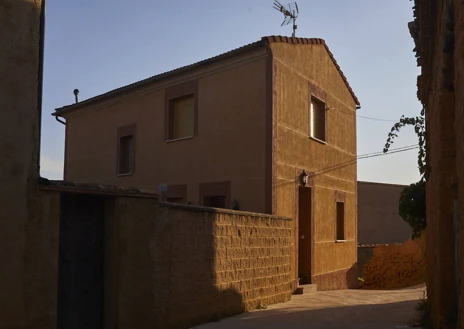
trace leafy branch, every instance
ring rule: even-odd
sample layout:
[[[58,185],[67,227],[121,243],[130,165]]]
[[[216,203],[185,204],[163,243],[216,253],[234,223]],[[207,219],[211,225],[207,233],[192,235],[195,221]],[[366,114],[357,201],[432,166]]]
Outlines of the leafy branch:
[[[390,131],[385,145],[383,151],[385,153],[387,153],[401,129],[406,126],[413,126],[415,132],[418,137],[418,143],[419,147],[418,156],[418,164],[420,175],[422,180],[426,180],[428,177],[430,169],[427,163],[427,140],[425,126],[424,109],[423,109],[420,116],[414,117],[406,117],[403,115],[398,122],[394,124]]]
[[[409,224],[412,229],[412,239],[419,237],[426,227],[426,181],[430,172],[430,168],[428,164],[427,153],[427,136],[425,126],[425,109],[423,108],[419,116],[415,117],[406,117],[403,115],[398,122],[394,124],[389,133],[383,152],[387,153],[401,129],[406,126],[413,126],[418,139],[419,150],[418,153],[418,166],[421,177],[420,181],[405,187],[401,194],[399,201],[399,213],[403,220]]]

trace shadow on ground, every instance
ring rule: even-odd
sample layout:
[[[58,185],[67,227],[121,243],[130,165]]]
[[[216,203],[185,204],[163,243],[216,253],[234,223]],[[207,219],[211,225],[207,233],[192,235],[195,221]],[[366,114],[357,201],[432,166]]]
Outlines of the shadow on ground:
[[[210,329],[216,328],[218,329],[239,328],[243,329],[260,328],[272,328],[279,329],[293,328],[330,329],[334,328],[361,329],[398,328],[404,328],[415,317],[415,313],[414,309],[418,302],[417,300],[392,303],[356,305],[309,309],[303,305],[295,306],[291,306],[283,308],[249,312],[232,318],[226,319],[218,323],[212,323],[195,328]]]

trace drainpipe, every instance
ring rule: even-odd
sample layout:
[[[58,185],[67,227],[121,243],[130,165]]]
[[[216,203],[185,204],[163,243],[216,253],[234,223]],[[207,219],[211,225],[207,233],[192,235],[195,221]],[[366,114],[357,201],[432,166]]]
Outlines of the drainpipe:
[[[66,122],[58,118],[60,117],[56,114],[54,114],[56,121],[57,121],[61,123],[66,126]]]
[[[38,105],[37,103],[38,111],[38,139],[37,162],[37,173],[40,178],[40,159],[41,139],[42,109],[43,77],[43,72],[44,50],[45,24],[45,10],[46,0],[42,0],[40,12],[40,19],[39,34],[40,32],[39,41],[39,50],[38,73]]]

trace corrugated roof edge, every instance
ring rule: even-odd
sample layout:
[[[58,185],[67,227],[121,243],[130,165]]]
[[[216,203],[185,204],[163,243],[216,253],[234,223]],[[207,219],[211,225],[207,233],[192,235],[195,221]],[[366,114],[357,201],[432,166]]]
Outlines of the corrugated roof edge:
[[[323,39],[315,38],[297,38],[281,36],[267,36],[261,38],[261,40],[243,46],[221,54],[201,61],[153,76],[107,92],[82,101],[78,103],[65,106],[55,109],[55,112],[51,115],[58,116],[72,110],[80,108],[95,102],[110,98],[113,96],[126,92],[130,92],[135,89],[174,75],[182,73],[219,60],[245,52],[272,43],[280,42],[296,44],[310,44],[314,45],[319,44],[324,46],[352,96],[356,104],[360,105],[359,101],[347,80],[345,76],[330,50]]]

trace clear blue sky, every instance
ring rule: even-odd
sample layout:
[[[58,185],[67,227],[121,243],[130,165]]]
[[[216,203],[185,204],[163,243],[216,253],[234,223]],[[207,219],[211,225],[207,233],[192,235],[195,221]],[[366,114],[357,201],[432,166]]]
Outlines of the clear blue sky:
[[[272,8],[272,0],[237,0],[233,1],[203,0],[188,1],[182,0],[159,1],[155,0],[47,0],[46,21],[41,175],[53,179],[62,179],[64,144],[64,126],[57,122],[50,115],[55,108],[74,102],[73,89],[78,88],[82,100],[174,68],[193,63],[258,40],[267,35],[291,35],[291,26],[280,27],[283,16]],[[324,38],[362,104],[358,115],[384,119],[397,120],[401,115],[416,116],[422,109],[416,97],[416,78],[419,73],[412,50],[414,46],[406,24],[412,20],[412,2],[407,0],[374,1],[370,0],[338,0],[316,1],[300,0],[297,36]],[[417,152],[415,150],[396,154],[358,161],[358,180],[406,184],[418,181]],[[358,155],[381,151],[393,122],[374,121],[358,118],[357,132]],[[412,128],[406,128],[393,147],[418,144]]]

